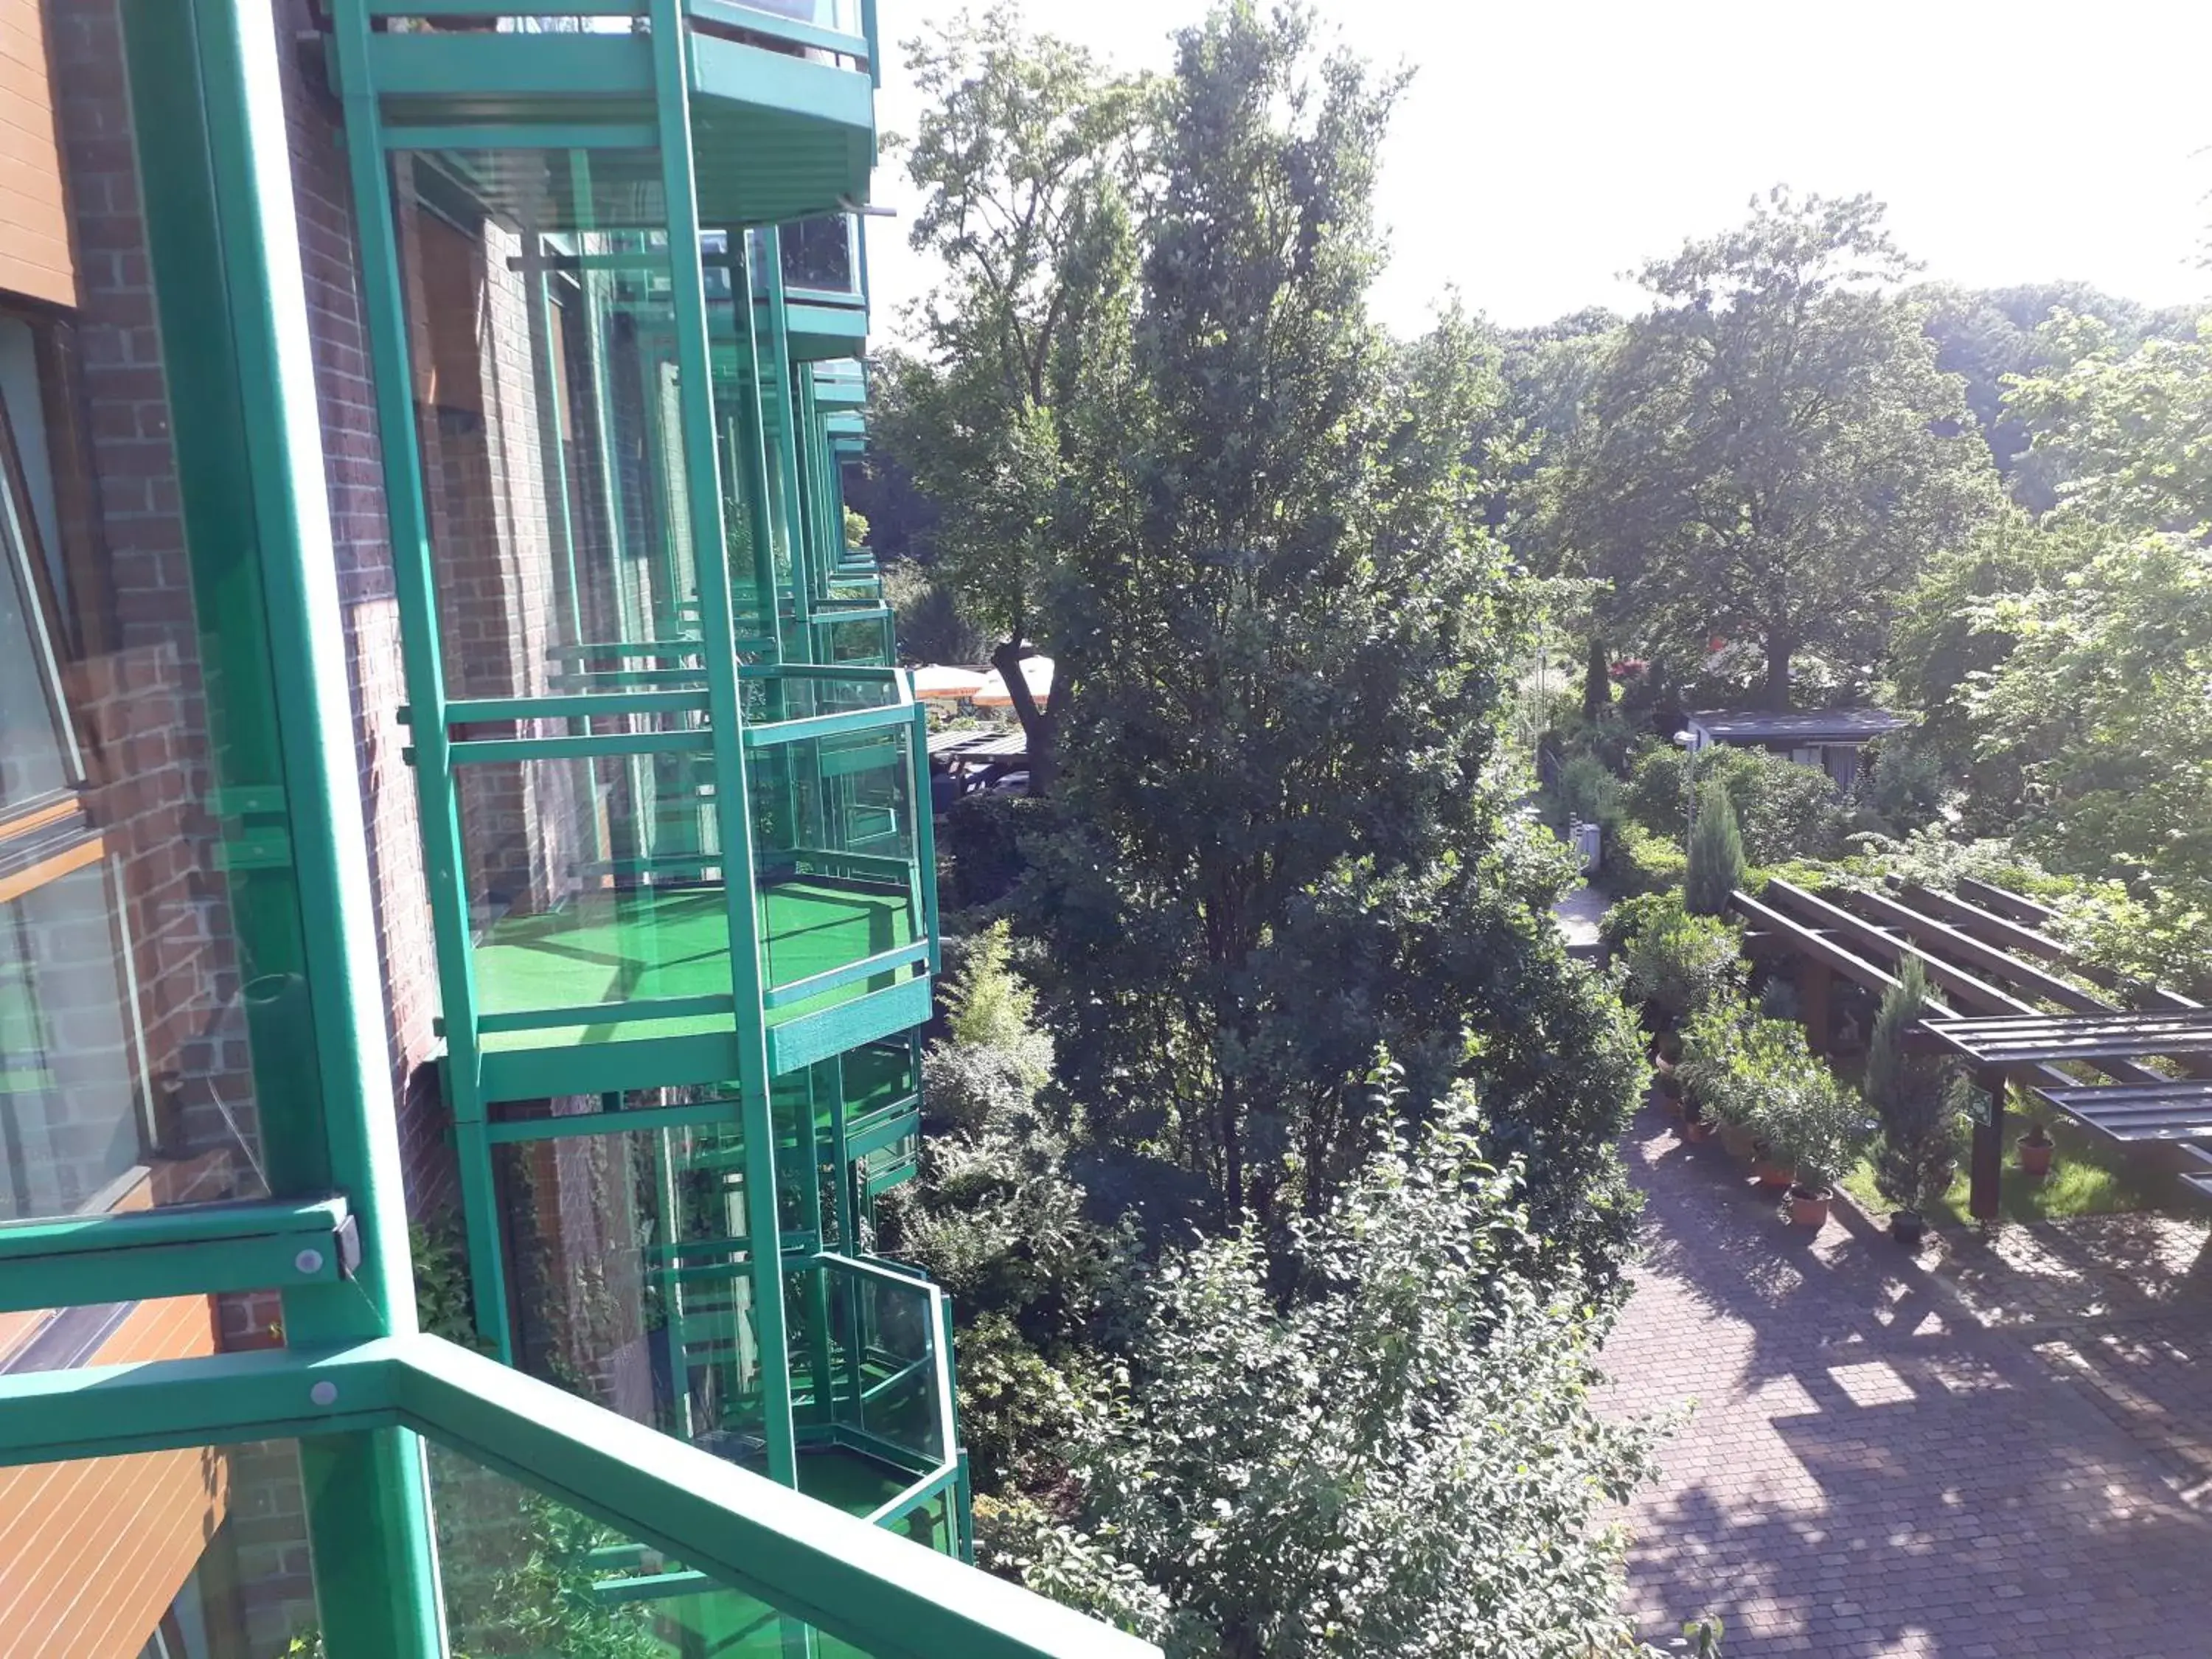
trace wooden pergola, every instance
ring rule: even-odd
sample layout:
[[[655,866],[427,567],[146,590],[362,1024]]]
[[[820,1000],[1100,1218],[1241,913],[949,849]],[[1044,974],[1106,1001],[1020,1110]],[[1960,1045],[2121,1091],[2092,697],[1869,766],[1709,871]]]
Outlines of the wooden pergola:
[[[1778,878],[1758,896],[1737,890],[1733,907],[1749,925],[1747,948],[1791,956],[1808,1043],[1818,1053],[1834,1048],[1834,987],[1838,977],[1878,997],[1893,985],[1905,961],[1918,960],[1932,988],[1928,1015],[1911,1037],[1915,1046],[1964,1058],[1988,1107],[1977,1115],[1972,1157],[1970,1210],[1983,1219],[1999,1212],[2006,1085],[2016,1082],[2033,1090],[2059,1111],[2118,1142],[2175,1145],[2200,1165],[2180,1178],[2212,1195],[2212,1011],[2169,992],[2149,993],[2134,1010],[2111,1000],[2112,981],[2080,963],[2042,927],[2054,914],[2017,893],[1964,880],[1954,893],[1898,884],[1883,892],[1838,889],[1818,894]]]

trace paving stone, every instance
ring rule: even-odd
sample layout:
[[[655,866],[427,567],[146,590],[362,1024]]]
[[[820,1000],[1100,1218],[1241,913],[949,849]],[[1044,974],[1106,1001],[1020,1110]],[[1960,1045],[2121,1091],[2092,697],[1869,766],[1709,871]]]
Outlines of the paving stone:
[[[2212,1284],[2203,1227],[2164,1218],[2098,1218],[2095,1228],[2012,1229],[2030,1237],[1946,1243],[1918,1263],[1886,1240],[1833,1221],[1813,1236],[1789,1225],[1712,1141],[1690,1147],[1647,1110],[1626,1150],[1646,1198],[1646,1250],[1632,1299],[1604,1352],[1607,1413],[1688,1413],[1661,1453],[1662,1477],[1628,1506],[1630,1604],[1641,1630],[1657,1640],[1707,1611],[1727,1620],[1729,1659],[1792,1652],[1816,1659],[2091,1659],[2212,1655],[2203,1592],[2212,1574],[2212,1516],[2191,1507],[2189,1475],[2212,1486]]]

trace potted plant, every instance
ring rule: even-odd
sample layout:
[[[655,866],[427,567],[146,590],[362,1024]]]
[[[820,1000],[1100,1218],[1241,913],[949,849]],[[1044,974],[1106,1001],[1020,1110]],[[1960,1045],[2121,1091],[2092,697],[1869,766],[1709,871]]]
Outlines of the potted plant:
[[[2022,1174],[2035,1179],[2046,1179],[2051,1170],[2054,1146],[2045,1109],[2033,1106],[2029,1110],[2030,1127],[2016,1142]],[[2002,1110],[2001,1103],[1991,1109]]]
[[[1808,1055],[1808,1062],[1780,1079],[1771,1107],[1771,1133],[1776,1154],[1787,1158],[1796,1176],[1789,1192],[1792,1221],[1816,1231],[1826,1220],[1835,1182],[1853,1164],[1865,1146],[1871,1130],[1862,1100],[1820,1061]]]
[[[1948,1189],[1955,1170],[1952,1148],[1965,1084],[1955,1066],[1940,1055],[1911,1053],[1907,1036],[1924,1012],[1928,992],[1923,966],[1917,959],[1910,962],[1883,998],[1869,1046],[1863,1090],[1881,1127],[1881,1145],[1875,1164],[1876,1188],[1893,1207],[1892,1236],[1908,1248],[1917,1247],[1924,1235],[1927,1212]]]
[[[1749,1009],[1739,996],[1711,1000],[1694,1014],[1685,1029],[1680,1075],[1687,1098],[1693,1099],[1731,1156],[1748,1158],[1758,1133],[1754,1097],[1743,1087],[1741,1057],[1744,1038],[1751,1019]]]
[[[1626,945],[1626,993],[1643,1006],[1653,1027],[1662,1032],[1675,1030],[1710,1001],[1739,995],[1743,977],[1740,929],[1717,918],[1689,915],[1676,904],[1652,911]]]

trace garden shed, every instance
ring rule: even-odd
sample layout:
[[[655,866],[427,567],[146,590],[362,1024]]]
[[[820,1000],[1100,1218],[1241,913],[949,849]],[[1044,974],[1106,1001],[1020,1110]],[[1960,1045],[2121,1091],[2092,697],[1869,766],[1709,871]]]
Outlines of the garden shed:
[[[1875,708],[1845,708],[1813,711],[1697,711],[1686,714],[1686,726],[1696,749],[1721,744],[1761,748],[1825,771],[1840,792],[1850,790],[1858,775],[1863,749],[1867,743],[1905,728],[1911,723],[1905,717]]]

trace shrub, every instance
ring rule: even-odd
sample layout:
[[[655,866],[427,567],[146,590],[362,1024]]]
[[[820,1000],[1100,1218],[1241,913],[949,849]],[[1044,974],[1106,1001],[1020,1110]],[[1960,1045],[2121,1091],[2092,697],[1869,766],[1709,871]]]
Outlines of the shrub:
[[[1383,1149],[1324,1212],[1297,1225],[1293,1297],[1253,1229],[1173,1254],[1144,1283],[1125,1398],[1093,1418],[1073,1456],[1080,1531],[1042,1540],[1032,1531],[1014,1551],[1023,1578],[1165,1637],[1176,1654],[1454,1659],[1475,1652],[1560,1659],[1631,1651],[1617,1595],[1618,1537],[1601,1524],[1604,1505],[1622,1502],[1648,1468],[1650,1425],[1607,1422],[1590,1407],[1595,1353],[1608,1321],[1531,1265],[1541,1254],[1520,1201],[1518,1169],[1493,1169],[1462,1097],[1416,1146]],[[1192,1626],[1178,1635],[1162,1629],[1170,1607]]]
[[[1570,817],[1600,825],[1607,834],[1616,833],[1622,819],[1620,781],[1593,754],[1572,754],[1561,766],[1554,791],[1561,808]]]
[[[1607,909],[1599,926],[1600,940],[1608,953],[1620,953],[1642,929],[1654,921],[1680,908],[1678,896],[1668,891],[1650,891],[1619,900]]]
[[[1922,1212],[1948,1188],[1960,1079],[1955,1066],[1939,1055],[1908,1053],[1905,1042],[1910,1027],[1922,1016],[1928,997],[1923,966],[1914,958],[1885,994],[1869,1043],[1863,1084],[1865,1097],[1881,1127],[1882,1144],[1876,1163],[1876,1183],[1883,1197],[1898,1208]]]
[[[1717,781],[1706,785],[1700,793],[1699,807],[1687,852],[1685,878],[1685,906],[1692,914],[1717,916],[1727,914],[1734,891],[1743,883],[1746,869],[1744,845],[1734,806],[1724,787]]]
[[[1850,1103],[1854,1118],[1863,1118],[1850,1092],[1808,1048],[1802,1028],[1791,1020],[1765,1016],[1746,1000],[1735,998],[1709,1002],[1685,1030],[1684,1064],[1687,1078],[1711,1117],[1747,1129],[1768,1143],[1778,1157],[1795,1158],[1806,1152],[1806,1102],[1838,1092]],[[1790,1145],[1794,1125],[1798,1144]]]
[[[1793,858],[1827,859],[1842,854],[1851,827],[1846,805],[1825,772],[1764,750],[1720,745],[1700,752],[1694,769],[1700,791],[1716,782],[1724,788],[1735,810],[1748,861],[1763,866]],[[1690,766],[1687,756],[1677,748],[1651,748],[1639,758],[1621,799],[1625,812],[1651,832],[1673,838],[1686,823]]]
[[[1738,998],[1714,997],[1692,1017],[1682,1032],[1681,1076],[1709,1116],[1755,1132],[1760,1127],[1761,1115],[1756,1101],[1739,1085],[1742,1073],[1741,1053],[1753,1019],[1748,1006]]]
[[[1651,833],[1636,823],[1624,820],[1607,844],[1603,867],[1608,886],[1621,897],[1669,893],[1681,885],[1686,869],[1686,855],[1679,846]]]
[[[1941,757],[1929,744],[1914,741],[1914,734],[1904,733],[1882,739],[1868,748],[1852,791],[1852,800],[1867,827],[1896,836],[1931,824],[1940,817],[1954,788],[1943,769]]]
[[[1048,824],[1050,802],[1008,793],[988,792],[960,797],[947,811],[945,827],[957,902],[962,908],[997,903],[1011,894],[1029,866],[1024,844],[1026,837]]]
[[[1825,1063],[1804,1049],[1802,1034],[1791,1028],[1796,1036],[1795,1051],[1760,1064],[1759,1085],[1765,1095],[1764,1129],[1775,1157],[1795,1166],[1798,1184],[1811,1191],[1827,1191],[1856,1162],[1873,1134],[1865,1104],[1856,1091],[1838,1079]]]
[[[1654,913],[1627,945],[1627,986],[1630,994],[1665,1024],[1679,1024],[1714,999],[1740,994],[1743,979],[1740,929],[1718,918],[1689,915],[1678,904]]]

